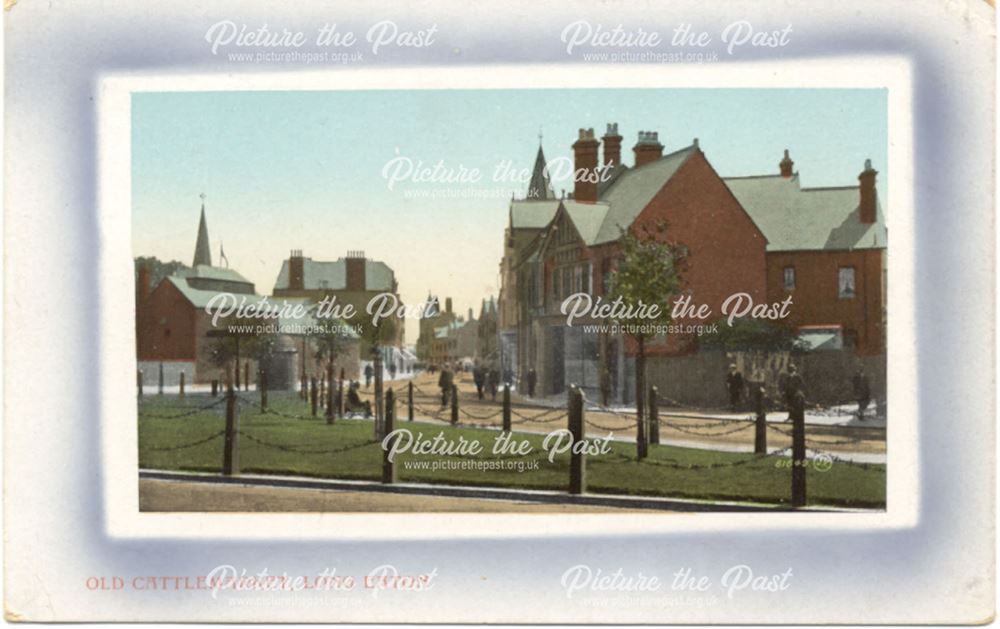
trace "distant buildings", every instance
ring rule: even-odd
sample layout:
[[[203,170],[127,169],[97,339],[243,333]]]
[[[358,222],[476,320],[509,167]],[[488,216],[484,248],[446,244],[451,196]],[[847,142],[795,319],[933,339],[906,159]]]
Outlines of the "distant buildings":
[[[555,199],[549,184],[540,147],[525,199],[510,202],[500,273],[502,285],[498,307],[500,350],[522,374],[535,367],[541,394],[555,394],[572,382],[596,392],[604,379],[620,396],[634,385],[634,348],[628,339],[619,334],[584,332],[582,324],[610,322],[580,321],[570,328],[559,308],[565,298],[580,291],[595,297],[607,295],[610,278],[621,255],[621,230],[655,233],[655,226],[666,223],[667,231],[655,237],[683,245],[687,253],[682,289],[695,303],[708,305],[718,318],[723,300],[735,293],[748,293],[755,302],[779,301],[793,294],[792,316],[780,323],[807,337],[819,328],[821,342],[853,348],[859,355],[884,352],[885,225],[875,190],[875,172],[867,161],[855,187],[802,189],[787,152],[775,176],[720,178],[697,142],[665,155],[657,133],[641,131],[633,148],[634,166],[626,166],[621,159],[622,138],[612,123],[603,137],[603,163],[599,163],[599,142],[591,129],[581,129],[573,146],[575,170],[604,177],[577,177],[572,196]],[[650,355],[675,356],[697,352],[699,339],[691,333],[655,337],[647,350]]]

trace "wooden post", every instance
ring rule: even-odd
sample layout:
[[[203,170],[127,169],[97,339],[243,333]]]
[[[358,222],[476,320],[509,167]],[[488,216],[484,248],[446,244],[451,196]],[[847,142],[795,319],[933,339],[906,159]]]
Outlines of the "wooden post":
[[[311,398],[311,414],[314,418],[317,414],[318,394],[317,381],[315,377],[312,377],[310,381],[311,386],[311,390],[310,394]]]
[[[458,424],[459,418],[459,406],[457,392],[457,385],[452,384],[450,393],[451,395],[451,423],[454,425]]]
[[[325,406],[326,424],[334,424],[334,419],[333,388],[332,384],[333,376],[333,366],[332,363],[327,365],[327,368],[324,380],[327,384],[326,389]]]
[[[249,377],[250,370],[249,369],[249,362],[245,362],[244,369],[244,391],[249,391],[250,378]]]
[[[584,420],[584,404],[582,391],[576,385],[572,385],[569,391],[568,424],[568,429],[571,433],[574,445],[585,439]],[[586,492],[586,466],[585,455],[575,447],[571,449],[569,493],[574,494],[582,494]]]
[[[793,425],[792,448],[792,507],[806,506],[806,474],[808,462],[806,456],[804,411],[805,403],[804,396],[800,390],[794,396],[792,402],[792,421]]]
[[[651,444],[660,444],[659,435],[658,402],[658,391],[656,386],[651,385],[649,388],[648,401],[648,410],[647,408],[649,427],[649,438]]]
[[[408,410],[408,421],[411,422],[414,420],[414,399],[413,401],[414,385],[411,379],[408,383],[408,398],[407,402]]]
[[[759,455],[766,454],[767,450],[766,402],[766,393],[763,384],[753,388],[756,414],[755,431],[755,441],[754,452]]]
[[[229,476],[240,475],[240,470],[238,433],[239,431],[239,410],[236,401],[235,391],[231,385],[227,392],[225,438],[223,469],[223,474]]]
[[[211,393],[212,397],[218,397],[219,380],[214,378],[211,383]]]
[[[504,386],[502,404],[502,431],[511,432],[511,407],[510,386],[506,383]]]
[[[344,416],[345,405],[344,390],[345,373],[344,368],[341,368],[339,376],[337,400],[337,414],[338,418],[343,418]]]
[[[267,411],[268,403],[267,378],[266,371],[265,373],[262,369],[259,374],[256,386],[260,392],[260,404],[263,411]]]
[[[163,395],[164,389],[164,374],[163,363],[161,362],[159,363],[158,382],[158,395]]]
[[[185,374],[182,370],[179,375],[179,397],[183,398],[185,394]]]
[[[382,484],[391,484],[397,482],[397,475],[395,462],[389,460],[389,454],[398,436],[393,436],[388,443],[383,444]],[[392,387],[386,392],[385,405],[385,434],[388,435],[392,433],[394,429],[395,411],[395,397]]]
[[[239,392],[240,386],[240,368],[238,362],[238,349],[237,352],[237,358],[235,363],[233,367],[234,377],[233,382],[235,385],[235,390]],[[237,342],[238,344],[238,337]]]
[[[141,369],[137,371],[137,392],[139,398],[143,397],[143,372]]]

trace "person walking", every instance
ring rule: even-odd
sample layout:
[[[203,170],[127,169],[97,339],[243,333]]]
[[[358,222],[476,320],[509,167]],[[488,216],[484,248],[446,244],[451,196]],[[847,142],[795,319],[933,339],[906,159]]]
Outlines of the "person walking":
[[[534,368],[530,367],[527,373],[527,387],[528,397],[534,397],[537,383],[537,374]]]
[[[865,412],[870,402],[871,398],[870,382],[862,367],[859,366],[853,378],[853,389],[855,398],[858,403],[858,409],[857,414],[859,421],[863,421]]]
[[[370,386],[371,382],[374,372],[373,368],[371,364],[367,364],[364,370],[365,382],[365,386],[367,390]]]
[[[473,370],[473,379],[477,392],[477,396],[480,401],[484,398],[484,391],[486,376],[485,368],[477,361]]]
[[[726,386],[729,396],[729,405],[731,410],[735,411],[739,409],[743,391],[745,386],[745,382],[742,374],[738,369],[736,364],[729,365],[729,371],[726,376]]]
[[[486,382],[486,387],[490,394],[492,401],[496,402],[496,397],[498,389],[500,376],[496,367],[491,367],[487,373]]]
[[[788,421],[792,420],[791,410],[797,393],[801,393],[804,400],[804,381],[797,371],[797,367],[793,364],[790,364],[787,374],[783,374],[782,387],[782,392],[785,403],[790,412],[789,413]]]
[[[441,367],[438,385],[441,390],[441,407],[443,408],[447,406],[453,382],[453,376],[449,366],[445,364]]]

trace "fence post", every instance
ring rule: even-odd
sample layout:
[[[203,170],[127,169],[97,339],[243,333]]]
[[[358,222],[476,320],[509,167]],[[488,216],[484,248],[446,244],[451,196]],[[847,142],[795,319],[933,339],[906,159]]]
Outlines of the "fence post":
[[[311,414],[314,418],[317,414],[318,394],[317,385],[317,381],[315,377],[310,378],[311,391],[310,389],[311,409]]]
[[[143,371],[141,370],[137,370],[137,387],[138,397],[143,397]]]
[[[258,376],[257,387],[260,392],[260,403],[262,410],[266,411],[268,406],[267,377],[265,370],[261,370]]]
[[[185,374],[182,370],[179,375],[179,397],[183,398],[185,394]]]
[[[159,363],[158,382],[158,395],[163,395],[164,389],[164,374],[163,363],[161,362]]]
[[[249,391],[249,362],[245,362],[244,369],[244,391]]]
[[[392,451],[394,443],[398,436],[393,436],[383,447],[382,483],[387,484],[391,484],[397,482],[397,475],[395,463],[389,459],[389,453]],[[396,411],[395,396],[393,389],[389,388],[386,394],[385,400],[384,419],[384,427],[385,435],[391,434],[394,429],[394,423]]]
[[[658,391],[656,386],[651,385],[649,388],[647,409],[649,425],[649,439],[651,444],[660,444],[659,435],[658,402]]]
[[[325,399],[326,415],[326,424],[334,424],[333,385],[333,365],[328,363],[326,373],[324,377],[326,383],[326,395]]]
[[[223,474],[229,476],[240,475],[239,446],[238,436],[239,430],[239,412],[235,392],[231,384],[227,392],[225,438],[223,469]]]
[[[216,397],[218,396],[218,392],[219,380],[217,379],[213,379],[211,383],[211,393],[212,397]]]
[[[806,458],[804,408],[805,404],[804,395],[799,391],[794,396],[792,402],[792,419],[793,425],[792,448],[792,507],[806,506],[806,474],[808,462]]]
[[[407,403],[408,407],[408,421],[411,422],[414,420],[414,403],[413,399],[414,385],[411,379],[408,383],[408,399]]]
[[[459,405],[457,393],[457,385],[452,384],[450,393],[451,395],[451,423],[454,425],[458,423],[459,419]]]
[[[345,404],[343,386],[344,386],[345,372],[342,366],[339,376],[337,399],[337,414],[338,418],[344,418],[344,408]]]
[[[766,401],[765,386],[761,385],[753,389],[756,414],[755,437],[754,453],[759,455],[766,454],[767,450]]]
[[[574,445],[585,439],[584,420],[584,405],[582,392],[576,385],[572,385],[569,392],[568,423],[568,429],[571,434]],[[569,490],[569,494],[582,494],[586,492],[586,465],[585,454],[574,446],[571,451]]]
[[[510,386],[505,383],[503,392],[502,409],[502,431],[511,432],[511,407]]]

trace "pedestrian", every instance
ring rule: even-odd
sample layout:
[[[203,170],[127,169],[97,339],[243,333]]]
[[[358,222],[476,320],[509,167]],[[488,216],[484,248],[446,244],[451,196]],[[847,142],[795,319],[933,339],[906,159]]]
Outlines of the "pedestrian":
[[[528,396],[533,398],[535,396],[535,392],[537,381],[537,374],[534,368],[530,367],[527,373],[527,382]]]
[[[367,364],[364,370],[365,382],[366,389],[369,388],[374,372],[373,368],[371,364]]]
[[[853,378],[853,389],[855,398],[858,402],[858,409],[857,413],[859,421],[863,421],[865,411],[870,402],[871,397],[870,382],[862,367],[859,366]]]
[[[453,382],[453,378],[452,373],[448,365],[444,364],[441,369],[438,384],[441,389],[441,407],[443,408],[448,405],[449,396]]]
[[[490,394],[493,401],[496,401],[496,397],[498,389],[500,374],[496,367],[489,368],[486,379],[486,387]]]
[[[607,365],[603,364],[601,367],[599,374],[599,386],[601,394],[601,402],[602,406],[607,407],[610,401],[612,388],[610,371]]]
[[[484,398],[484,391],[486,376],[485,368],[477,361],[473,370],[473,378],[477,393],[478,399],[481,400]]]
[[[390,379],[394,380],[396,376],[397,370],[396,364],[395,361],[391,361],[388,368],[389,371]]]
[[[729,365],[729,371],[726,377],[726,385],[729,395],[729,401],[730,409],[734,411],[738,411],[743,391],[745,384],[743,376],[738,369],[736,364]]]
[[[793,403],[797,394],[801,393],[804,400],[804,382],[795,365],[791,364],[788,369],[787,374],[783,374],[783,379],[782,392],[786,406],[789,411],[788,421],[792,421],[792,413]]]

